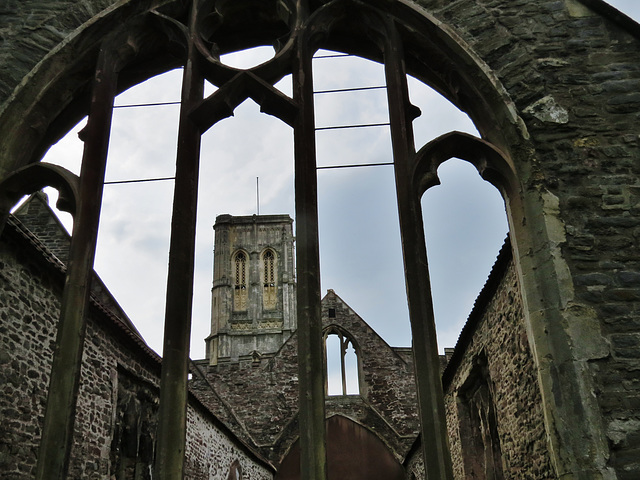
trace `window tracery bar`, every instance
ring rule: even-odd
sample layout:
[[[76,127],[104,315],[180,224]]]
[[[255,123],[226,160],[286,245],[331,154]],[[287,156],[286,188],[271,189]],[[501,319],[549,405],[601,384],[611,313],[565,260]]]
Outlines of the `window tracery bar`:
[[[199,1],[194,1],[191,6],[189,32],[187,40],[188,52],[183,77],[176,160],[176,166],[166,301],[163,354],[161,377],[156,460],[154,467],[155,478],[162,480],[183,480],[186,433],[188,368],[193,292],[197,200],[201,130],[189,116],[190,110],[202,101],[204,90],[204,79],[200,67],[200,59],[195,47],[196,23]]]
[[[327,478],[325,426],[323,337],[322,337],[318,220],[315,128],[312,71],[312,60],[313,52],[309,45],[309,32],[305,31],[298,36],[293,68],[293,95],[298,111],[294,125],[295,209],[297,247],[296,251],[297,275],[298,358],[299,372],[300,478],[312,480],[323,480]],[[300,2],[300,22],[307,18],[306,2]]]
[[[340,359],[341,363],[342,385],[342,394],[345,395],[347,394],[346,369],[345,364],[345,359],[347,348],[349,342],[349,338],[344,338],[341,333],[339,336],[340,342]]]
[[[73,225],[68,265],[54,352],[44,424],[36,469],[36,480],[66,480],[73,435],[77,394],[79,386],[81,364],[86,326],[86,313],[90,291],[90,282],[95,254],[113,107],[117,84],[116,61],[112,54],[110,43],[107,38],[101,47],[94,79],[89,118],[83,137],[85,143],[80,177],[79,202]]]
[[[404,66],[402,41],[393,20],[387,23],[388,32],[384,55],[384,63],[387,86],[391,134],[404,266],[414,354],[415,375],[417,386],[422,439],[430,439],[422,442],[424,463],[427,478],[453,480],[453,473],[448,443],[444,403],[440,373],[433,308],[420,201],[411,174],[415,160],[415,151],[412,126],[413,118],[410,114],[416,111],[409,101],[407,81]]]

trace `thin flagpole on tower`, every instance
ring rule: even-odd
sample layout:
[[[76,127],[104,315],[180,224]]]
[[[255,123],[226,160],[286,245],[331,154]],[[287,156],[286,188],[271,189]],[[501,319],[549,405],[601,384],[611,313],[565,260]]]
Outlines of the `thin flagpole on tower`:
[[[256,177],[256,199],[257,211],[257,215],[261,215],[260,214],[259,205],[260,207],[259,200],[259,177]]]

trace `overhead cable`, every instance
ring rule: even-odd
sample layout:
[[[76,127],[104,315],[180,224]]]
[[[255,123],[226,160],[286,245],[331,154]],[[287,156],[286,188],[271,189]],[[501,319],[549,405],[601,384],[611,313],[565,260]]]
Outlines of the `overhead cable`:
[[[104,184],[107,185],[121,184],[136,183],[140,183],[160,181],[175,180],[175,177],[157,177],[159,178],[139,179],[130,180],[110,181],[105,181]]]
[[[337,54],[329,54],[323,55],[313,56],[313,59],[322,59],[331,58],[346,57],[350,57],[354,55],[343,53],[339,53]]]
[[[359,167],[387,166],[394,165],[394,162],[387,162],[383,163],[358,164],[340,165],[320,166],[316,167],[317,170],[328,169],[352,168]]]
[[[178,105],[180,105],[181,101],[176,101],[172,102],[166,102],[150,103],[136,104],[114,105],[113,109],[120,108],[144,107],[155,106]]]
[[[334,126],[316,127],[315,130],[317,131],[328,130],[341,129],[360,128],[373,127],[388,126],[390,125],[389,121],[384,123],[359,124],[347,125]]]
[[[338,93],[343,92],[362,91],[367,90],[386,89],[386,86],[369,86],[367,87],[356,87],[350,88],[336,89],[324,90],[314,91],[314,94]]]

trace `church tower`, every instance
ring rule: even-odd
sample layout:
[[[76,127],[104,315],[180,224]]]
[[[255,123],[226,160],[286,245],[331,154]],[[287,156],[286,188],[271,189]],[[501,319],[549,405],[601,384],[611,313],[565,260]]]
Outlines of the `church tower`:
[[[288,215],[264,215],[242,216],[220,215],[215,221],[214,263],[212,298],[211,334],[206,340],[206,356],[212,366],[222,362],[237,361],[242,357],[275,353],[296,329],[295,279],[293,221]]]

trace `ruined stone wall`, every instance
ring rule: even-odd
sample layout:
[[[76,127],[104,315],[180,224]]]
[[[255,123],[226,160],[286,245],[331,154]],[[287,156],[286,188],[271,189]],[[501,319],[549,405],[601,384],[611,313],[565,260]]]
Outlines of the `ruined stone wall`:
[[[191,407],[188,411],[187,426],[189,436],[186,448],[185,478],[202,479],[216,479],[227,480],[232,465],[239,465],[242,472],[242,479],[269,480],[273,478],[273,470],[261,463],[257,463],[252,457],[248,456],[245,449],[239,447],[238,442],[221,433],[220,426],[209,420],[207,414]]]
[[[5,478],[13,480],[32,478],[38,451],[47,393],[63,277],[59,269],[51,267],[41,255],[8,225],[0,243],[0,411],[0,468]],[[152,461],[157,409],[160,366],[156,356],[143,350],[133,335],[93,303],[88,321],[69,474],[69,478],[95,479],[114,478],[132,478],[135,473],[148,472]],[[231,464],[238,460],[242,466],[244,478],[261,479],[272,478],[272,472],[266,464],[258,460],[194,399],[190,402],[187,449],[190,454],[187,479],[226,478]]]
[[[457,415],[456,394],[468,378],[473,360],[482,353],[486,356],[496,413],[505,478],[546,478],[553,476],[548,453],[540,393],[536,372],[524,325],[521,296],[514,268],[512,263],[496,294],[487,307],[482,321],[477,327],[453,378],[446,389],[446,405],[448,418],[454,419]],[[456,458],[460,459],[460,432],[451,420],[449,427],[452,450],[456,452]],[[459,469],[461,462],[457,461],[458,478],[464,478]]]
[[[0,407],[2,421],[0,425],[0,470],[9,479],[23,479],[32,478],[32,469],[36,462],[51,365],[45,360],[52,358],[54,342],[51,313],[59,310],[60,285],[59,281],[61,277],[54,272],[47,275],[32,275],[42,267],[25,251],[14,252],[3,241],[0,245],[0,282],[3,287],[0,293]]]
[[[495,293],[488,301],[481,312],[474,310],[443,378],[448,431],[455,478],[460,479],[470,478],[470,473],[464,470],[462,457],[470,454],[462,446],[461,437],[470,434],[465,429],[464,413],[461,413],[461,393],[467,385],[477,382],[474,370],[479,358],[485,359],[488,372],[488,381],[497,419],[497,427],[502,455],[502,467],[505,479],[540,479],[555,478],[550,461],[543,416],[542,405],[535,367],[525,329],[520,291],[513,263],[509,261],[503,278],[499,279]],[[422,470],[420,449],[416,449],[408,463],[407,471],[418,476]],[[502,273],[494,270],[492,277]],[[487,285],[491,288],[492,278]],[[482,294],[478,301],[484,301]]]
[[[261,447],[261,453],[275,463],[279,462],[286,449],[296,438],[298,430],[290,431],[291,423],[295,421],[298,409],[298,372],[296,335],[294,334],[282,347],[276,355],[248,360],[220,363],[216,366],[209,366],[207,361],[201,363],[200,367],[206,374],[202,377],[195,376],[191,383],[191,387],[209,408],[227,423],[238,436]]]
[[[640,383],[637,379],[640,366],[640,324],[637,317],[640,310],[640,152],[637,125],[640,108],[640,28],[595,1],[519,1],[492,0],[474,1],[420,1],[435,10],[435,15],[453,27],[485,62],[505,87],[527,127],[531,140],[531,163],[517,163],[519,171],[531,170],[522,180],[542,198],[541,207],[529,216],[547,215],[546,226],[531,235],[548,235],[553,253],[548,259],[550,268],[541,267],[545,260],[521,249],[525,261],[538,262],[540,298],[553,282],[559,285],[561,315],[553,322],[558,330],[537,330],[538,353],[546,364],[561,360],[567,351],[576,360],[576,369],[568,379],[561,379],[554,365],[542,372],[550,397],[563,394],[583,395],[582,409],[595,398],[601,417],[586,408],[581,415],[582,421],[602,430],[594,443],[609,451],[602,460],[611,470],[606,474],[626,478],[640,478]],[[538,301],[529,294],[527,308],[549,318],[553,313],[548,300]],[[576,439],[574,455],[582,468],[596,456],[579,447],[586,445],[584,439]],[[565,335],[569,342],[554,354],[546,356],[547,346]],[[558,428],[566,419],[556,417],[550,424],[552,430]],[[577,431],[577,426],[567,426],[568,432]],[[532,315],[529,321],[538,322],[541,318]],[[576,383],[586,386],[579,394]]]
[[[323,326],[325,329],[333,325],[339,325],[353,340],[357,346],[357,353],[361,366],[360,388],[362,397],[368,406],[363,416],[358,416],[353,413],[336,411],[364,424],[383,438],[391,448],[395,455],[402,460],[413,442],[419,430],[419,424],[417,416],[417,402],[413,366],[401,357],[331,289],[322,301]],[[335,318],[330,318],[329,313],[330,309],[335,309]],[[387,433],[390,425],[396,435]],[[332,412],[332,403],[328,403],[328,412]],[[371,415],[372,410],[377,415]]]
[[[261,453],[277,465],[299,435],[297,428],[298,394],[297,334],[293,334],[276,355],[232,362],[222,362],[215,366],[207,366],[205,361],[200,362],[201,369],[207,372],[203,378],[195,377],[190,386],[220,418],[232,417],[228,423],[237,435],[262,447]],[[322,304],[323,328],[338,325],[349,334],[358,347],[362,377],[360,381],[361,395],[335,396],[326,397],[326,416],[341,415],[369,428],[383,441],[398,460],[402,461],[414,441],[419,429],[416,407],[416,396],[412,365],[397,354],[351,309],[333,291],[329,291]],[[329,308],[335,311],[335,317],[329,318]]]

